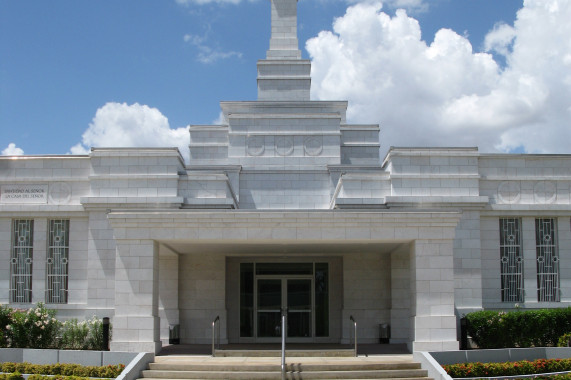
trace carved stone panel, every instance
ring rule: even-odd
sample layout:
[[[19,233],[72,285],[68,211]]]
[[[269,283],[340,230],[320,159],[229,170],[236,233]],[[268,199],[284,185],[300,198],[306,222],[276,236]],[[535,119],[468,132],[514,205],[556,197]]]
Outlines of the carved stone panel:
[[[282,137],[277,137],[275,141],[275,147],[277,155],[282,156],[288,156],[292,154],[294,149],[294,146],[293,137],[289,136],[286,136]]]
[[[69,203],[71,196],[71,189],[70,185],[64,182],[58,182],[50,184],[49,189],[49,197],[50,203],[55,204],[65,204]]]
[[[534,199],[535,203],[542,204],[549,204],[554,202],[556,198],[556,184],[550,181],[541,181],[536,183],[534,187]]]
[[[323,147],[322,138],[318,136],[313,136],[305,138],[304,143],[304,150],[306,155],[309,156],[318,156],[322,153]]]
[[[510,181],[506,181],[499,184],[498,190],[498,199],[501,203],[505,203],[510,204],[518,202],[521,196],[520,182]]]
[[[250,156],[260,156],[264,154],[265,148],[265,140],[264,136],[249,136],[247,139],[246,145],[247,149],[247,154]]]

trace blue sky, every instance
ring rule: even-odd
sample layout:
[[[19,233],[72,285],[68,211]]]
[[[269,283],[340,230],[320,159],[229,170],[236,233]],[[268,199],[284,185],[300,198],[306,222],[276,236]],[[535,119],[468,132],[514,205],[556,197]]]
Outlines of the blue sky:
[[[269,0],[233,1],[152,0],[44,1],[0,0],[0,150],[7,154],[62,154],[85,151],[92,145],[110,145],[103,135],[116,137],[111,141],[123,145],[151,145],[157,142],[184,147],[189,139],[182,129],[189,124],[211,124],[219,117],[219,100],[256,100],[256,61],[264,57],[269,42]],[[543,119],[552,131],[569,138],[571,103],[560,96],[571,95],[571,48],[568,41],[570,33],[555,21],[570,19],[568,0],[527,0],[526,4],[537,25],[517,13],[524,5],[522,0],[390,0],[381,5],[329,0],[299,0],[298,5],[299,39],[304,58],[313,59],[312,99],[350,100],[349,119],[353,122],[382,124],[381,145],[478,145],[482,151],[571,153],[568,147],[532,138],[528,141],[520,137],[541,129]],[[542,34],[556,39],[555,63],[546,61],[542,67],[526,68],[526,58],[542,56]],[[416,119],[406,119],[412,109],[431,124],[424,125]],[[543,73],[548,68],[556,69],[561,82]],[[445,27],[453,32],[441,33],[437,44],[434,35]],[[350,88],[334,83],[340,80],[356,84]],[[561,104],[557,106],[548,100],[556,94]],[[140,137],[121,140],[124,134],[136,134]],[[504,103],[507,98],[518,99],[518,104]],[[422,37],[415,37],[415,19]],[[354,57],[349,70],[345,57]],[[406,8],[406,15],[396,12],[398,7]],[[430,71],[422,59],[430,58]],[[312,48],[306,50],[306,41],[312,40]],[[537,2],[552,5],[547,9]],[[364,54],[371,49],[379,54]],[[163,139],[155,134],[170,135]],[[457,115],[472,115],[470,119]]]

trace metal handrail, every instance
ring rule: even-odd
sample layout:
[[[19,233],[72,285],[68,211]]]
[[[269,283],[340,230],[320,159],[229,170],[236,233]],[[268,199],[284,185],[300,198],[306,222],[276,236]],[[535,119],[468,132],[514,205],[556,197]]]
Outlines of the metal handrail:
[[[215,357],[215,339],[216,341],[218,350],[220,347],[220,320],[219,316],[216,316],[212,323],[212,357]],[[218,326],[217,333],[218,331],[218,335],[216,340],[216,336],[215,330],[216,332],[215,326],[217,325]]]
[[[350,321],[352,321],[354,325],[354,352],[356,358],[358,356],[357,351],[357,323],[351,314],[350,319]]]
[[[281,316],[281,380],[285,380],[286,367],[285,358],[285,351],[286,329],[286,311],[282,309]]]

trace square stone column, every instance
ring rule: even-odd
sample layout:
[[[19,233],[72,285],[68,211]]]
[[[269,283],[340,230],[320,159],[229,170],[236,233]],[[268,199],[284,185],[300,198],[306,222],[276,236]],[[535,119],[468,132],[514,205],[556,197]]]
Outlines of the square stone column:
[[[94,210],[89,213],[87,236],[87,273],[85,277],[87,285],[87,305],[89,309],[97,311],[97,315],[105,317],[112,317],[114,314],[115,303],[114,284],[114,273],[116,261],[116,245],[113,231],[107,219],[107,212],[100,210]]]
[[[113,334],[111,344],[111,350],[118,351],[145,352],[157,352],[161,348],[158,311],[159,270],[158,251],[158,244],[152,240],[117,240],[116,253],[115,292],[115,315],[112,321],[113,325]]]
[[[456,318],[454,312],[454,284],[453,261],[453,239],[433,240],[419,240],[414,241],[410,249],[411,293],[412,304],[411,308],[412,314],[411,326],[413,351],[428,351],[457,350],[459,346],[456,331]]]

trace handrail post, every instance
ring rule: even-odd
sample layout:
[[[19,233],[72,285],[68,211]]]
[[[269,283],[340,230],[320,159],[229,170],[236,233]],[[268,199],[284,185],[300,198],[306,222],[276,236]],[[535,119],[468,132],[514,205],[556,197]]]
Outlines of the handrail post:
[[[286,328],[286,311],[282,308],[281,317],[281,370],[281,380],[285,380],[286,365],[285,360],[285,350]]]
[[[358,344],[357,343],[357,323],[353,317],[351,314],[350,319],[354,325],[354,354],[356,358],[358,356],[357,351]]]
[[[215,357],[215,342],[216,338],[215,335],[216,327],[216,323],[218,323],[218,334],[220,335],[220,322],[219,324],[220,319],[218,315],[213,321],[212,324],[212,357]],[[218,337],[218,349],[219,347],[219,343],[220,337],[219,335]]]
[[[217,340],[217,349],[220,349],[220,342],[221,338],[220,334],[221,326],[219,319],[217,324],[218,328],[217,335],[218,333]]]
[[[215,321],[213,321],[212,324],[212,342],[211,353],[212,357],[215,357],[215,338]]]

